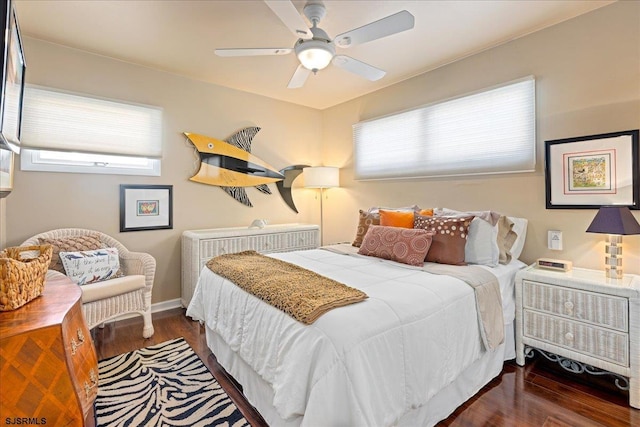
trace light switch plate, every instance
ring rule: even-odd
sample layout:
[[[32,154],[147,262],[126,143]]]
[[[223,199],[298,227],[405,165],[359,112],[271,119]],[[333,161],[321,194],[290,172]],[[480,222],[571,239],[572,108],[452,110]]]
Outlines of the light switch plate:
[[[549,230],[548,233],[548,248],[552,250],[562,250],[563,248],[562,237],[562,232],[557,230]]]

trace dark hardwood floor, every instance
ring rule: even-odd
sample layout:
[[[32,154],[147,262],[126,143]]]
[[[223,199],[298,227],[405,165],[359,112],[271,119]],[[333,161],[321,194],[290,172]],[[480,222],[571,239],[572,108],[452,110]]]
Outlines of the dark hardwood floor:
[[[510,426],[543,427],[640,426],[640,411],[628,406],[628,395],[612,386],[610,380],[597,377],[573,376],[542,358],[538,358],[521,368],[513,362],[506,362],[503,372],[438,426]],[[104,329],[95,328],[92,333],[99,360],[178,337],[184,337],[204,362],[253,427],[267,425],[260,415],[244,398],[240,388],[218,363],[206,345],[204,331],[201,326],[184,315],[184,309],[174,309],[152,315],[156,334],[150,339],[142,338],[142,317],[107,324]]]

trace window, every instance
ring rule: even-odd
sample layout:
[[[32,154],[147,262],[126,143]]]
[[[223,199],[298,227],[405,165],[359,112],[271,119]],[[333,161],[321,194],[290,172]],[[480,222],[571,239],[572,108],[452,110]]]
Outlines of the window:
[[[360,180],[474,175],[534,171],[535,167],[535,81],[532,76],[517,81],[464,96],[392,115],[355,124],[353,128],[355,167],[355,177]]]
[[[23,149],[21,153],[21,170],[33,171],[64,172],[133,175],[160,176],[161,172],[159,159],[153,159],[141,157],[117,156],[70,152]]]
[[[161,108],[104,99],[32,86],[27,86],[25,90],[23,113],[21,166],[23,170],[143,175],[159,176],[162,141],[162,112]]]

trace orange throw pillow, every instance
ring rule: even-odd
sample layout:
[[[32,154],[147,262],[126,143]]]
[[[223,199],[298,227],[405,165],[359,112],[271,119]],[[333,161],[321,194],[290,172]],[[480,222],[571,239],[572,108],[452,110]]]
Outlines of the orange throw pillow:
[[[381,209],[379,212],[380,214],[380,226],[386,226],[408,228],[414,228],[414,211],[390,211]]]

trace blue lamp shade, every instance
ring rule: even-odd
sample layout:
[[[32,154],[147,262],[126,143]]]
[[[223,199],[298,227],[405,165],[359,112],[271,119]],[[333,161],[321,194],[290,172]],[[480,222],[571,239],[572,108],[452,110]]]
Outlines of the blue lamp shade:
[[[586,232],[611,234],[620,235],[635,235],[640,234],[640,225],[636,220],[628,207],[608,206],[602,206],[589,226]]]

